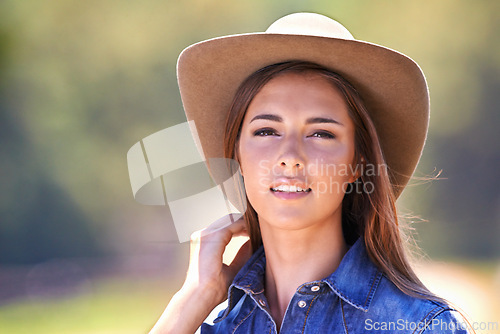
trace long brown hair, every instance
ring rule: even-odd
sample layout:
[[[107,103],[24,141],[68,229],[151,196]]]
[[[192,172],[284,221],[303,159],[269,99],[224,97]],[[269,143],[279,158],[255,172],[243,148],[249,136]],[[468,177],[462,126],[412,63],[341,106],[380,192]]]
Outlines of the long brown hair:
[[[402,232],[399,226],[395,203],[395,198],[389,176],[390,171],[386,168],[385,162],[374,124],[371,120],[361,97],[350,83],[338,74],[314,63],[299,61],[292,61],[267,66],[250,75],[240,86],[236,93],[226,122],[224,148],[226,158],[237,159],[237,146],[244,117],[252,100],[264,85],[277,76],[286,73],[315,73],[327,79],[343,96],[355,128],[355,155],[353,166],[358,166],[362,170],[369,167],[378,169],[373,173],[362,173],[356,182],[349,185],[342,203],[342,229],[346,243],[351,244],[359,237],[363,237],[368,254],[377,267],[402,291],[409,295],[421,298],[427,298],[442,302],[442,299],[432,294],[417,277],[409,263],[402,240]],[[247,199],[247,209],[244,215],[249,232],[253,251],[255,251],[262,243],[257,213]],[[369,184],[370,191],[353,191],[355,187],[359,188]]]

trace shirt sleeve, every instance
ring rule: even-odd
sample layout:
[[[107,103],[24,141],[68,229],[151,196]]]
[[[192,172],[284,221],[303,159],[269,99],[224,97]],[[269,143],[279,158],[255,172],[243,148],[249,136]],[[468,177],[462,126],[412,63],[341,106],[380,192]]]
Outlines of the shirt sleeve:
[[[421,333],[428,334],[466,334],[470,333],[468,329],[469,328],[468,324],[459,312],[452,310],[448,309],[440,313],[433,318],[426,326]]]

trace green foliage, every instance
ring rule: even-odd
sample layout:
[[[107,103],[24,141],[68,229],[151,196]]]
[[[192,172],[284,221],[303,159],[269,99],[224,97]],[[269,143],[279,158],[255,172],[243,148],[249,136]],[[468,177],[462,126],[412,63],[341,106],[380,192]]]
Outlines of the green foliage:
[[[144,333],[153,326],[174,291],[165,290],[165,284],[158,280],[113,279],[97,281],[91,293],[75,296],[69,296],[56,299],[30,299],[13,303],[0,307],[0,332],[15,334],[70,333],[74,334],[103,333],[111,334],[116,333]]]

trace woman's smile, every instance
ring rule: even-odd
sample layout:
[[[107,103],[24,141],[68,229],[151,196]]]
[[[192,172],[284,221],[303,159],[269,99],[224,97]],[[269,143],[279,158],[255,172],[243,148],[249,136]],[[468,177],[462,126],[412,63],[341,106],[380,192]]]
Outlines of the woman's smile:
[[[306,183],[296,179],[283,179],[273,183],[273,184],[270,188],[270,190],[276,198],[284,200],[291,200],[304,198],[310,194],[312,190]]]

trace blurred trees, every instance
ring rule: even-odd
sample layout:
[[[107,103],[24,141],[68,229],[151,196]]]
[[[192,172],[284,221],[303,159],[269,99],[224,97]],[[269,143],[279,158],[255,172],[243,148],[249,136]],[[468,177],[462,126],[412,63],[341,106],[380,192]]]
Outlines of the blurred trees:
[[[125,153],[135,142],[152,133],[183,121],[184,117],[175,78],[175,63],[180,50],[194,42],[221,35],[265,30],[276,18],[295,11],[316,11],[337,19],[349,28],[356,38],[382,44],[408,54],[420,64],[427,76],[431,92],[432,114],[430,132],[425,153],[418,172],[420,176],[442,169],[444,179],[425,185],[409,187],[400,205],[430,221],[417,225],[424,248],[435,254],[469,256],[498,256],[500,205],[497,171],[500,160],[499,153],[497,101],[500,55],[495,31],[499,31],[496,4],[491,1],[427,1],[419,2],[387,1],[383,3],[371,1],[208,1],[204,0],[174,1],[85,1],[53,0],[41,2],[4,0],[0,7],[0,263],[35,262],[54,257],[93,255],[135,251],[138,243],[147,243],[154,239],[147,231],[156,228],[147,218],[154,209],[140,206],[133,201],[128,180]],[[167,211],[156,211],[157,224],[170,225]],[[176,239],[165,235],[154,240],[166,242]],[[161,233],[168,233],[168,228],[160,228]]]

